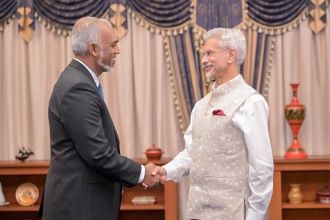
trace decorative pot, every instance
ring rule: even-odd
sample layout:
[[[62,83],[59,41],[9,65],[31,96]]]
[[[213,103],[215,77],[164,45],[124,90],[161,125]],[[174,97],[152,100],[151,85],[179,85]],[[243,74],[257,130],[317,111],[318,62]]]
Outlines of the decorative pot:
[[[329,185],[325,185],[324,187],[316,192],[317,200],[317,202],[325,204],[330,204],[330,189]]]
[[[0,181],[0,206],[1,206],[6,202],[5,199],[2,189],[2,185]]]
[[[300,128],[304,120],[305,116],[305,106],[300,103],[297,96],[297,92],[299,84],[300,83],[292,83],[291,86],[293,94],[291,103],[285,106],[285,116],[292,131],[293,135],[293,141],[292,143],[287,150],[285,154],[285,158],[290,159],[303,159],[307,158],[307,154],[306,154],[304,149],[300,144],[298,140],[298,136]]]
[[[289,202],[292,204],[300,204],[302,201],[303,195],[300,189],[300,184],[290,184],[290,188],[291,187],[289,192],[288,195]]]
[[[145,152],[146,156],[149,160],[159,160],[161,157],[163,153],[162,149],[155,147],[155,144],[153,144],[152,147],[148,148]]]
[[[5,206],[11,204],[9,202],[5,200],[5,197],[2,189],[2,185],[0,181],[0,206]]]

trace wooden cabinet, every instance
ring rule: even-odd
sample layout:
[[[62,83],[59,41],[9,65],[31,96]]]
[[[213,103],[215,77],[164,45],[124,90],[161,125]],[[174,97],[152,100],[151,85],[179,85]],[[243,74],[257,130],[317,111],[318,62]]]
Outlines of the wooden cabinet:
[[[124,188],[124,194],[122,199],[121,210],[119,220],[136,220],[134,219],[143,220],[159,220],[163,219],[168,220],[175,220],[178,218],[177,195],[177,185],[171,181],[167,181],[164,186],[159,186],[155,188],[148,190],[143,189],[140,185],[136,186],[132,188]],[[156,197],[156,203],[152,205],[133,205],[131,201],[133,197],[138,196],[151,196],[151,195]],[[151,161],[157,165],[163,165],[170,161],[170,159],[164,159],[160,160]],[[145,159],[136,159],[134,160],[141,164],[145,164],[149,162]]]
[[[10,205],[0,207],[0,220],[36,219],[37,211],[39,207],[43,190],[45,179],[48,169],[49,161],[29,161],[22,163],[18,161],[0,161],[0,180],[6,200],[10,202]],[[120,215],[119,220],[139,219],[140,220],[177,220],[177,185],[173,182],[169,181],[163,186],[159,186],[153,189],[145,190],[140,186],[136,186],[132,188],[125,188],[122,200]],[[35,205],[26,207],[20,205],[16,202],[15,193],[16,190],[19,185],[26,182],[31,182],[37,186],[39,190],[39,199]],[[155,196],[156,200],[156,203],[152,205],[133,205],[131,202],[132,198],[136,196],[150,196]],[[168,162],[169,158],[156,161],[151,161],[158,165],[162,165]],[[145,164],[149,162],[145,159],[135,159],[138,163]]]
[[[330,215],[330,204],[321,204],[316,202],[316,191],[323,187],[326,184],[330,184],[330,156],[311,156],[307,159],[301,160],[288,160],[281,157],[275,157],[274,160],[275,164],[274,179],[274,188],[273,195],[269,210],[269,220],[328,220]],[[303,196],[303,200],[301,204],[290,204],[288,201],[288,196],[290,184],[300,184]]]

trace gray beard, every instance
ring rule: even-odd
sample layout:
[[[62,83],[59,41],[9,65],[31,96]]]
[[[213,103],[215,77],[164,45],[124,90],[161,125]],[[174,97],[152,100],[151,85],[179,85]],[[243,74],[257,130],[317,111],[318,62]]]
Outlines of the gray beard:
[[[207,80],[211,81],[215,81],[216,79],[215,78],[215,74],[211,72],[206,72],[206,76]]]
[[[106,72],[111,72],[112,68],[108,65],[107,65],[102,62],[103,56],[103,50],[102,52],[103,47],[101,50],[101,55],[99,59],[97,60],[97,64],[101,66],[105,71]]]

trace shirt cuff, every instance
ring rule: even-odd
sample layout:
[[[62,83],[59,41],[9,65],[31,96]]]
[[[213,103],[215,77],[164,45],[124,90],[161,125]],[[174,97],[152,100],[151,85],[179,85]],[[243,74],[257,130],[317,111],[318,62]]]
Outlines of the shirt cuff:
[[[248,207],[246,218],[245,220],[264,220],[266,214],[260,213],[250,207],[249,209]]]
[[[141,166],[141,171],[140,176],[138,182],[138,183],[142,183],[144,179],[145,173],[145,168],[142,164]]]
[[[170,175],[174,172],[171,171],[174,169],[171,170],[172,167],[169,163],[162,166],[166,171],[167,176],[166,174],[166,180],[171,180],[175,181],[175,178],[172,176]]]

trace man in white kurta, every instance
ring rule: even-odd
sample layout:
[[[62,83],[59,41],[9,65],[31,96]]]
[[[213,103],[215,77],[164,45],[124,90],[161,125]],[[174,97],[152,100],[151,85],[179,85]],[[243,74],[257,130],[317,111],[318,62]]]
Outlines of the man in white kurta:
[[[190,174],[190,186],[186,217],[190,219],[221,220],[260,220],[264,219],[271,198],[273,187],[273,162],[272,153],[268,130],[268,106],[264,98],[255,90],[246,84],[239,72],[240,66],[243,62],[245,54],[245,38],[239,30],[216,28],[204,34],[204,42],[202,64],[208,77],[215,81],[209,94],[196,103],[191,114],[190,124],[184,136],[186,145],[185,149],[181,152],[170,162],[162,167],[158,167],[155,171],[162,175],[164,180],[173,180],[177,182],[181,180],[183,176]]]

